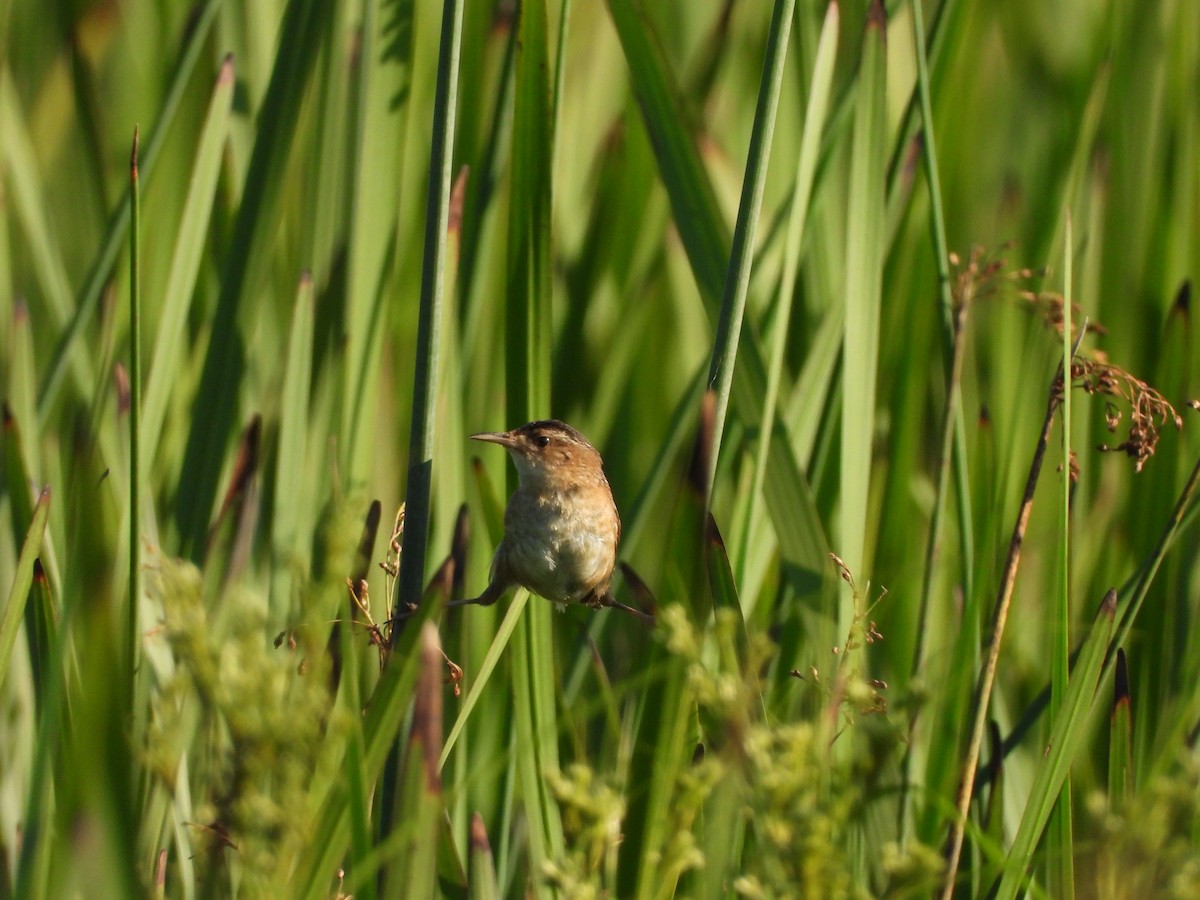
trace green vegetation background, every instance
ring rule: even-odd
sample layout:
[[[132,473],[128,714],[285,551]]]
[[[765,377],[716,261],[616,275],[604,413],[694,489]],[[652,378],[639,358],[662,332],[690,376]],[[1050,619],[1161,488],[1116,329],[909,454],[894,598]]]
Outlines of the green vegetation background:
[[[5,405],[0,517],[0,896],[927,896],[1190,896],[1200,882],[1195,744],[1200,721],[1197,536],[1190,504],[1200,443],[1187,400],[1200,394],[1189,286],[1200,254],[1200,6],[1187,0],[842,3],[305,0],[12,3],[0,8],[0,390]],[[466,438],[553,414],[579,427],[602,452],[624,524],[622,601],[657,609],[653,628],[617,611],[554,610],[522,592],[494,607],[443,611],[444,600],[481,591],[514,474],[501,453]],[[1087,319],[1066,398],[1055,373]]]

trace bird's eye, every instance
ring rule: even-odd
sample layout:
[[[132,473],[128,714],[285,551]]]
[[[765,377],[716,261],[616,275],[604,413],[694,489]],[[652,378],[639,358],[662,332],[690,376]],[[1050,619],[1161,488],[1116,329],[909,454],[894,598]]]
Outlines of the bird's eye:
[[[533,439],[535,444],[540,448],[544,448],[548,446],[550,442],[550,437],[544,434],[537,434]]]

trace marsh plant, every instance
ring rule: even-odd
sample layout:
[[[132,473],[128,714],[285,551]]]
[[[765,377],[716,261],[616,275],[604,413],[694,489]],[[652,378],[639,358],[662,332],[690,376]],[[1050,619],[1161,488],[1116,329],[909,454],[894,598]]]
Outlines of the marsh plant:
[[[143,3],[11,0],[0,14],[0,896],[478,897],[1186,896],[1196,877],[1200,566],[1196,533],[1198,352],[1190,287],[1197,273],[1197,3],[774,0],[770,3],[530,0],[165,0]],[[602,596],[641,614],[554,604],[515,587],[492,606],[449,605],[484,593],[518,475],[509,460],[468,440],[550,418],[566,422],[596,449],[621,522],[615,569],[606,544]]]

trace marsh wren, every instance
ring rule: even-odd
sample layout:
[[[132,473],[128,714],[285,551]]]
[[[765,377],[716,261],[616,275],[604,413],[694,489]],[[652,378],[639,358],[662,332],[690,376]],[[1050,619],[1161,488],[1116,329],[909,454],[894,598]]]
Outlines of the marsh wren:
[[[450,605],[493,604],[510,588],[518,585],[557,603],[581,603],[592,608],[615,607],[647,619],[647,615],[613,599],[610,585],[616,561],[621,525],[600,454],[579,431],[558,420],[534,421],[507,432],[473,434],[472,439],[499,444],[507,449],[517,467],[519,485],[505,509],[505,534],[494,555],[488,586],[480,596]]]

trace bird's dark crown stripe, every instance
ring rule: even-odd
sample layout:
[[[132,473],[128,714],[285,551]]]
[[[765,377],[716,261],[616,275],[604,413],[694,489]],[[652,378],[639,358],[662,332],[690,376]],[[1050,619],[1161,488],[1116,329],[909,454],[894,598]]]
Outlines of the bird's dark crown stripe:
[[[551,419],[549,420],[541,420],[529,423],[517,430],[524,433],[556,432],[580,443],[587,443],[586,439],[579,431],[559,420]]]

